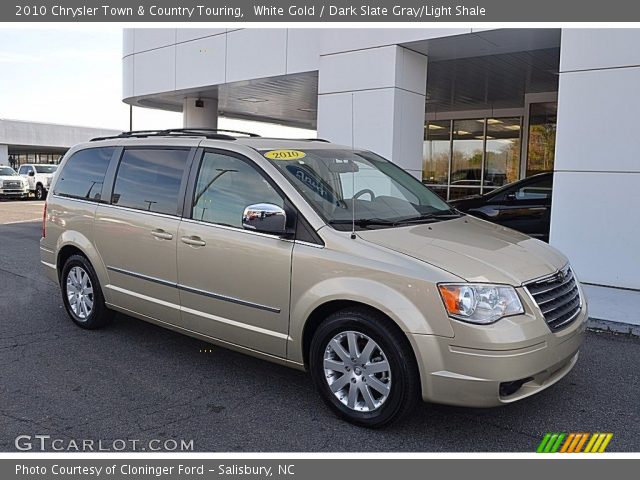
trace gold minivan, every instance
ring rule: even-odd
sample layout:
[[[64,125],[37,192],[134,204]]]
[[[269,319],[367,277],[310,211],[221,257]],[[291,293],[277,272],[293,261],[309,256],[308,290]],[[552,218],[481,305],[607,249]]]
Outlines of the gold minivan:
[[[563,378],[575,364],[583,341],[588,310],[581,287],[565,256],[541,241],[456,211],[412,176],[378,155],[317,140],[270,139],[220,130],[180,129],[154,132],[130,132],[76,146],[66,154],[54,179],[45,209],[41,247],[42,263],[49,278],[59,283],[67,313],[78,326],[89,329],[102,327],[117,311],[219,345],[299,369],[308,370],[322,398],[342,419],[375,428],[408,413],[418,400],[463,406],[486,407],[511,403],[539,392]]]

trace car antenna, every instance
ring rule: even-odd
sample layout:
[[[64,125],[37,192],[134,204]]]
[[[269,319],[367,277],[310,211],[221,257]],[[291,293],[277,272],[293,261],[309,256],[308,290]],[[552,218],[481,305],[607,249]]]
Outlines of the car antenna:
[[[355,226],[355,217],[356,219],[355,212],[356,199],[355,196],[355,168],[352,168],[352,196],[352,226],[351,239],[354,240],[356,239]]]
[[[355,212],[356,206],[356,202],[355,193],[356,195],[355,186],[355,168],[352,168],[352,217],[352,229],[350,238],[354,240],[356,239],[355,226],[355,219],[356,217]],[[351,131],[352,143],[351,147],[353,152],[354,146],[354,114],[353,110],[354,106],[354,95],[352,92],[351,97]]]

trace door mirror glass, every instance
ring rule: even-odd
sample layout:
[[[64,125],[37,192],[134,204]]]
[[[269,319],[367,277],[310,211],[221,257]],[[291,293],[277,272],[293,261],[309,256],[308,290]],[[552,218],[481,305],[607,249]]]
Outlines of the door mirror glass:
[[[32,170],[31,169],[28,173],[28,176],[32,177],[35,176],[35,172]]]
[[[286,214],[283,208],[274,204],[264,203],[250,205],[244,209],[242,220],[242,225],[244,229],[265,233],[281,235],[286,234]]]

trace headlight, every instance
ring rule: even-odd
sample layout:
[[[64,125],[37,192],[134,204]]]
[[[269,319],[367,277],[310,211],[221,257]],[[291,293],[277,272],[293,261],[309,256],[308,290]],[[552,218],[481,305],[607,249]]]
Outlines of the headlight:
[[[483,324],[492,323],[506,316],[524,313],[522,304],[514,288],[510,286],[483,284],[443,284],[438,287],[446,309],[449,315],[454,318],[472,323]]]

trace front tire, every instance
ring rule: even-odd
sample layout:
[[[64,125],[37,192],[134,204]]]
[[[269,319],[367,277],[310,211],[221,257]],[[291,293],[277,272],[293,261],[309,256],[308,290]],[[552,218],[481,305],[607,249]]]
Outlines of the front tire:
[[[399,419],[409,413],[416,405],[420,397],[420,382],[418,368],[411,348],[404,334],[393,326],[387,318],[377,312],[359,308],[342,310],[333,314],[324,321],[315,333],[310,346],[310,371],[315,385],[326,404],[340,417],[357,425],[373,428],[381,427]]]
[[[89,261],[83,255],[73,255],[68,258],[63,267],[60,278],[60,283],[63,300],[66,311],[75,324],[82,328],[89,329],[97,329],[109,323],[113,317],[113,312],[106,307],[99,282],[94,270]]]

